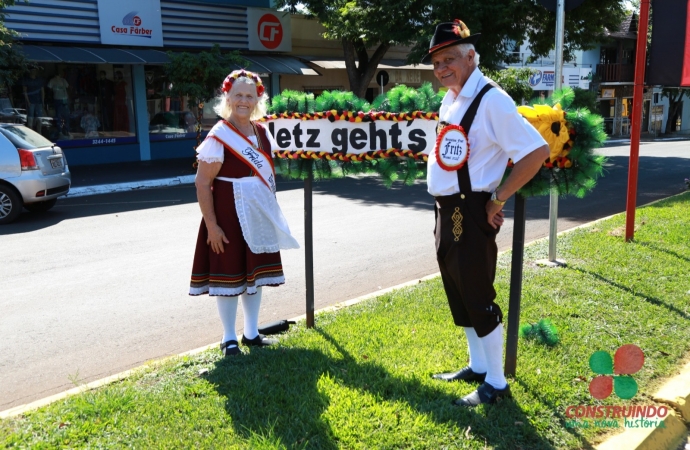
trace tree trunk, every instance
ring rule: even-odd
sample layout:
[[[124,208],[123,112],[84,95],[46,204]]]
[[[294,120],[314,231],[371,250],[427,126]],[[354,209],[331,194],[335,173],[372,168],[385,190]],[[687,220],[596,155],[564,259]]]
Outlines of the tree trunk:
[[[675,100],[675,95],[672,99],[669,95],[669,108],[668,117],[665,130],[666,134],[673,132],[673,128],[675,125],[675,117],[678,112],[681,102],[680,100]]]
[[[346,69],[350,86],[350,90],[357,96],[361,98],[365,97],[367,89],[376,72],[379,63],[391,45],[390,43],[380,43],[373,54],[370,59],[364,43],[360,40],[354,41],[343,38],[342,43],[345,56]]]

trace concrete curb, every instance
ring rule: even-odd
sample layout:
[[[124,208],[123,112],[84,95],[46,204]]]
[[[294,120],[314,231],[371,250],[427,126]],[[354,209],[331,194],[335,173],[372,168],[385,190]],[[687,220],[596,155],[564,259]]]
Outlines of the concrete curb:
[[[102,194],[160,187],[166,187],[178,185],[193,184],[195,179],[195,175],[188,175],[170,178],[131,182],[80,187],[72,188],[64,198],[69,198]]]
[[[681,413],[681,417],[688,423],[690,423],[690,362],[681,369],[680,374],[667,381],[653,396],[654,400],[663,403],[668,404]]]
[[[618,450],[622,449],[635,450],[672,450],[677,448],[686,436],[688,431],[685,424],[673,411],[669,411],[669,413],[664,420],[665,427],[653,428],[626,428],[625,431],[608,439],[596,447],[597,450]]]

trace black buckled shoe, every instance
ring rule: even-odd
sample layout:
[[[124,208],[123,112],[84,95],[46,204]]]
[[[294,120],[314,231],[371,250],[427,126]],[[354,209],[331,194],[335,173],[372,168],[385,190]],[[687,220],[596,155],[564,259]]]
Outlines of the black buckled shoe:
[[[457,372],[449,373],[444,373],[436,374],[432,375],[432,378],[447,381],[455,381],[478,382],[484,382],[486,373],[477,373],[472,370],[469,366],[467,366]]]
[[[504,389],[497,389],[485,382],[477,388],[479,389],[460,399],[453,401],[453,404],[459,406],[474,407],[484,403],[489,404],[493,404],[503,399],[512,397],[509,386],[508,384]]]
[[[229,356],[233,356],[237,355],[241,353],[238,342],[235,340],[230,340],[220,344],[220,349],[224,356],[228,357]]]
[[[256,338],[250,339],[246,338],[243,334],[241,341],[243,345],[250,346],[268,346],[273,345],[278,343],[277,339],[268,338],[264,335],[260,334],[255,337]]]

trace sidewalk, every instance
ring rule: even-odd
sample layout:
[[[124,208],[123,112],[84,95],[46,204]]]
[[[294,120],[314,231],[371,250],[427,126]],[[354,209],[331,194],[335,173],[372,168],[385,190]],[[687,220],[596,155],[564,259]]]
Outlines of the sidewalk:
[[[196,171],[193,165],[194,159],[190,157],[173,159],[94,165],[69,166],[72,177],[72,186],[67,197],[74,197],[101,194],[145,188],[159,187],[193,183]]]

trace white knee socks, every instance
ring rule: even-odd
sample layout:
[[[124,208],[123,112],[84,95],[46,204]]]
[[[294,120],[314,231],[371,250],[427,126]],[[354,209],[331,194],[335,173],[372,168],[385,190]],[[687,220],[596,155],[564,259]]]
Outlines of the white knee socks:
[[[487,372],[487,363],[486,358],[482,344],[474,328],[472,327],[464,327],[468,343],[470,358],[469,367],[476,373],[482,374]]]
[[[487,366],[487,374],[484,381],[497,389],[504,389],[508,385],[504,375],[503,364],[503,325],[499,324],[493,331],[486,336],[479,338],[483,347],[486,358]]]
[[[258,322],[262,293],[262,288],[258,286],[256,294],[250,295],[245,293],[241,295],[244,319],[244,328],[243,335],[249,339],[253,339],[259,334],[258,329]],[[223,343],[229,340],[233,340],[237,341],[236,328],[236,317],[238,302],[238,297],[227,297],[217,296],[216,299],[220,318],[224,328]]]
[[[257,294],[249,295],[245,293],[241,295],[244,319],[244,329],[243,334],[248,339],[254,339],[259,335],[258,328],[259,311],[260,309],[262,294],[262,287],[257,287]]]
[[[224,333],[222,343],[226,342],[229,340],[233,340],[237,341],[237,338],[235,326],[238,301],[238,297],[227,297],[217,296],[216,299],[220,318],[224,328]]]

